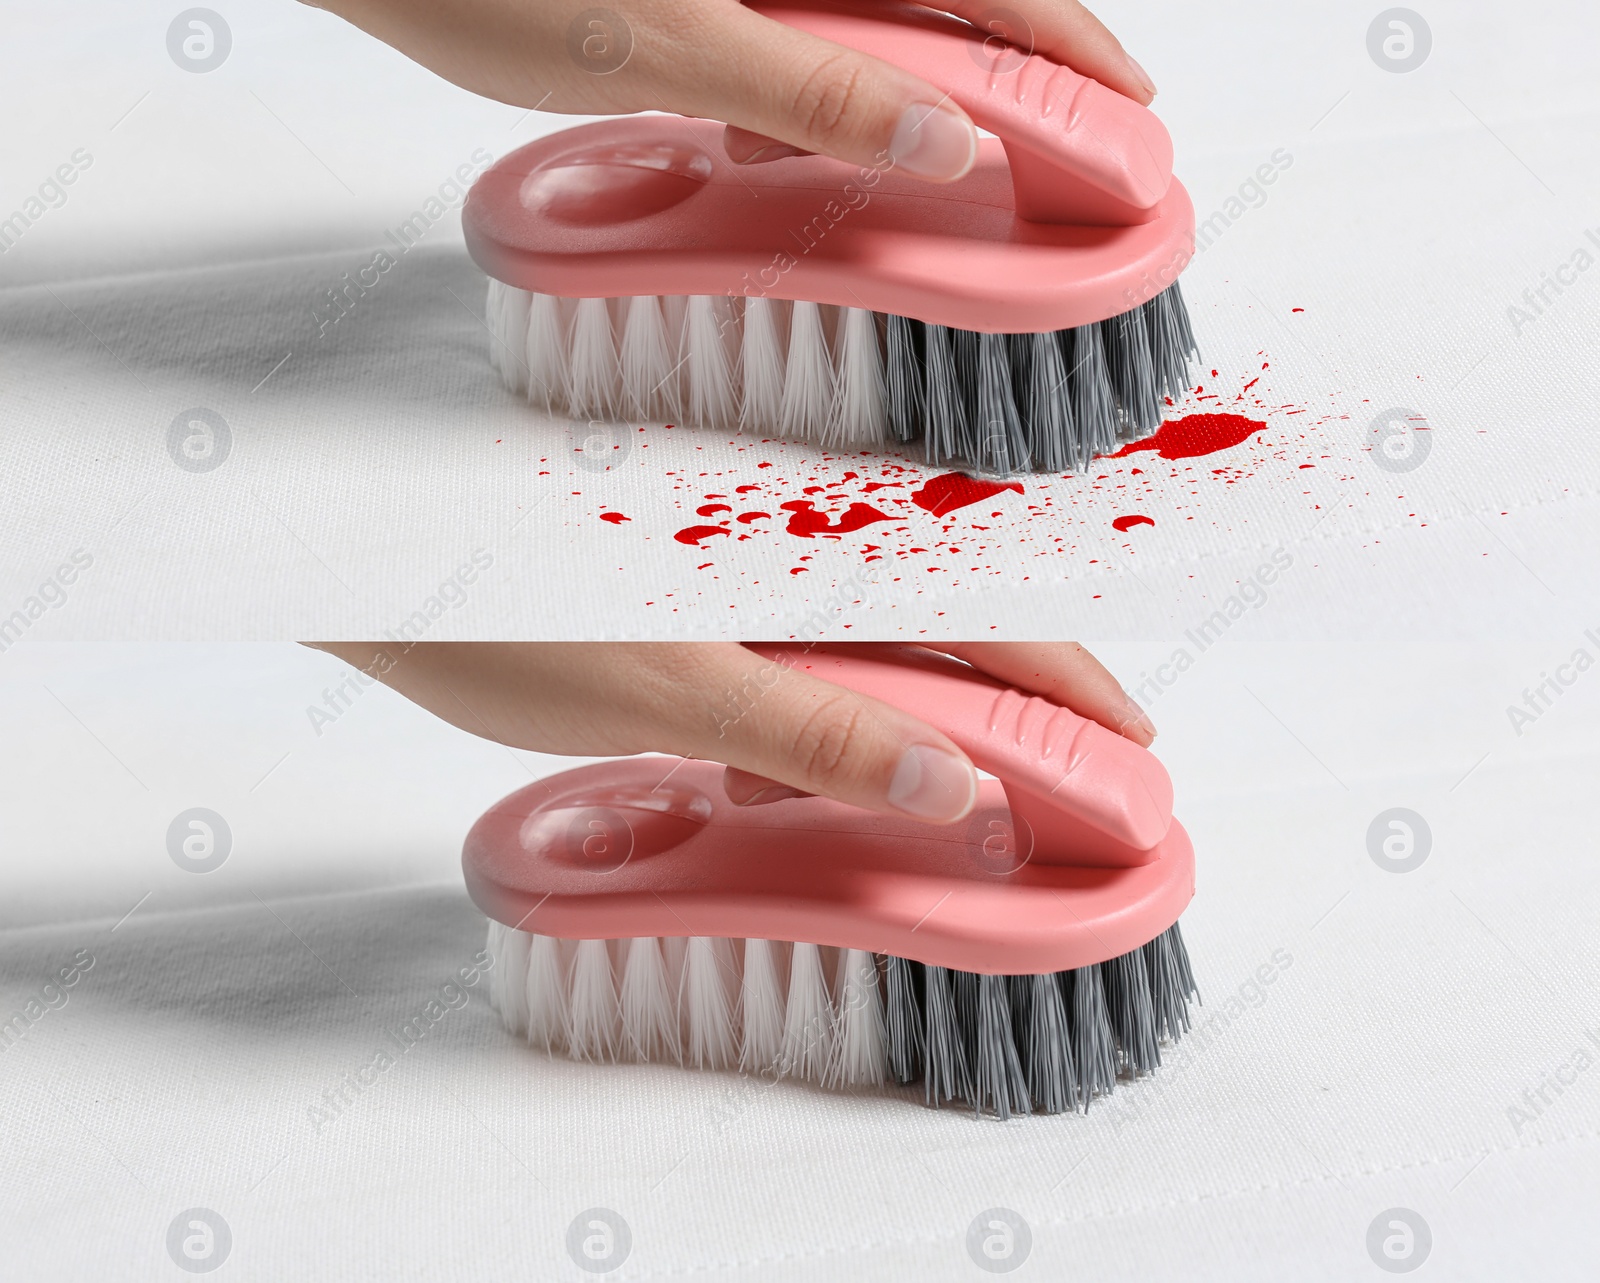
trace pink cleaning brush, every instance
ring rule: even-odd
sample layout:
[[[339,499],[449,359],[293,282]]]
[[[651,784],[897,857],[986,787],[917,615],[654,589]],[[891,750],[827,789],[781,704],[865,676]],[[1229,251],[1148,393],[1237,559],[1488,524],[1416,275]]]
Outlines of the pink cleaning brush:
[[[1196,347],[1176,278],[1193,253],[1194,213],[1186,192],[1171,175],[1172,144],[1161,122],[1144,107],[1047,59],[1014,49],[960,20],[913,5],[885,3],[861,13],[816,0],[753,4],[764,15],[902,66],[942,89],[987,131],[975,169],[955,184],[929,185],[883,166],[860,168],[815,155],[735,167],[722,150],[720,125],[671,117],[629,117],[575,127],[535,141],[502,158],[475,182],[462,214],[468,250],[490,279],[491,358],[506,384],[539,406],[586,420],[669,420],[858,449],[919,440],[929,464],[955,459],[987,471],[1069,470],[1157,429],[1167,406],[1183,400]]]
[[[1124,1075],[1145,1075],[1160,1065],[1161,1047],[1189,1029],[1188,1001],[1198,998],[1177,920],[1193,893],[1193,847],[1171,813],[1171,782],[1152,754],[1103,727],[927,652],[891,648],[760,648],[775,661],[919,713],[952,738],[988,774],[971,821],[947,828],[887,817],[814,796],[740,808],[723,795],[720,765],[655,756],[589,765],[528,786],[496,804],[472,827],[462,856],[468,892],[489,918],[493,1002],[507,1027],[542,1051],[593,1061],[641,1060],[805,1078],[833,1088],[920,1082],[930,1105],[958,1098],[996,1116],[1081,1109]]]

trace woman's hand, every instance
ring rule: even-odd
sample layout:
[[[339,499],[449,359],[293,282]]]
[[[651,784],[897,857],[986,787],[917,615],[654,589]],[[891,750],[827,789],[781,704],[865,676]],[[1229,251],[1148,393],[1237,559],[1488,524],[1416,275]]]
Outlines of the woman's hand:
[[[888,159],[903,172],[935,182],[961,178],[976,160],[977,134],[969,117],[931,84],[884,62],[778,23],[731,0],[627,0],[617,8],[593,7],[589,0],[455,0],[327,0],[322,4],[453,83],[512,105],[570,114],[623,114],[654,110],[724,121],[728,155],[741,164],[812,151],[864,166]],[[1109,31],[1076,0],[1009,0],[1014,9],[993,10],[972,0],[932,0],[941,7],[1146,104],[1155,87]]]
[[[319,645],[463,730],[518,748],[562,755],[616,756],[657,751],[723,762],[729,799],[751,805],[813,792],[871,810],[909,815],[933,823],[963,819],[976,801],[977,775],[970,761],[947,737],[907,712],[770,661],[736,643],[579,643],[422,643],[397,651],[376,643],[325,643]],[[1155,729],[1096,658],[1074,643],[971,643],[934,646],[1019,689],[1045,697],[1146,746]],[[762,691],[753,702],[741,692]]]

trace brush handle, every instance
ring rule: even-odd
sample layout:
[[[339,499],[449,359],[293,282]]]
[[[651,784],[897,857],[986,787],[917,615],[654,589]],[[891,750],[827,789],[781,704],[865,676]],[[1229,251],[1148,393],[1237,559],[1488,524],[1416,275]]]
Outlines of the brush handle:
[[[1151,221],[1172,180],[1173,147],[1166,129],[1152,112],[1130,99],[1049,59],[1004,45],[963,21],[912,4],[875,4],[870,12],[856,12],[815,0],[757,1],[748,6],[772,19],[899,66],[947,93],[979,126],[997,135],[1005,145],[1013,181],[1015,213],[1023,219],[1041,223],[1128,226]]]
[[[1126,867],[1150,863],[1172,824],[1173,793],[1170,778],[1159,760],[1139,745],[1056,704],[1020,692],[946,656],[913,647],[756,645],[750,648],[779,663],[911,712],[950,737],[977,766],[1002,781],[1017,829],[1018,848],[1031,830],[1031,860],[1042,863]]]

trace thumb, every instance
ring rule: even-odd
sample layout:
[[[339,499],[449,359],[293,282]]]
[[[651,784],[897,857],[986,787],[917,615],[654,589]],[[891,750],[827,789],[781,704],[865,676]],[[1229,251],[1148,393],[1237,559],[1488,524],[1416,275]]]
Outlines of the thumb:
[[[693,81],[676,87],[687,112],[717,117],[733,127],[728,137],[730,155],[737,161],[769,158],[768,140],[860,165],[890,165],[916,177],[937,182],[954,181],[969,172],[978,157],[978,134],[970,118],[936,87],[888,63],[784,25],[740,6],[732,6],[723,21],[732,29],[721,32],[721,56],[693,64]]]
[[[965,817],[976,803],[978,780],[973,764],[945,735],[899,709],[794,670],[742,649],[729,656],[732,698],[689,747],[694,756],[722,762],[730,767],[726,785],[731,799],[742,804],[798,794],[771,792],[770,782],[880,812],[896,813],[927,822],[950,823]]]

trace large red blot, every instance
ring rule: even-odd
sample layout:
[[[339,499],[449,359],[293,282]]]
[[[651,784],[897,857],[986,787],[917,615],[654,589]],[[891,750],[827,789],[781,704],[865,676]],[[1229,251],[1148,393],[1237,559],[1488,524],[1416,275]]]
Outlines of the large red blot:
[[[1238,445],[1255,433],[1266,429],[1265,423],[1234,414],[1204,413],[1191,415],[1163,423],[1156,433],[1150,437],[1129,444],[1108,457],[1121,458],[1142,451],[1156,450],[1161,458],[1176,460],[1204,456]]]
[[[974,478],[961,473],[952,472],[933,477],[909,496],[914,503],[937,517],[981,501],[1007,490],[1023,493],[1023,487],[1020,482]]]
[[[1155,526],[1153,518],[1140,514],[1128,514],[1114,519],[1111,523],[1114,529],[1120,532],[1126,532],[1135,526],[1142,525]]]
[[[698,547],[702,545],[702,540],[713,535],[727,535],[731,532],[726,528],[721,526],[697,525],[680,530],[674,534],[674,539],[681,543]]]
[[[866,504],[855,502],[835,522],[827,514],[816,512],[812,501],[798,500],[780,504],[781,509],[792,513],[786,528],[789,534],[808,537],[821,533],[848,533],[862,528],[875,522],[889,520],[889,516]]]

